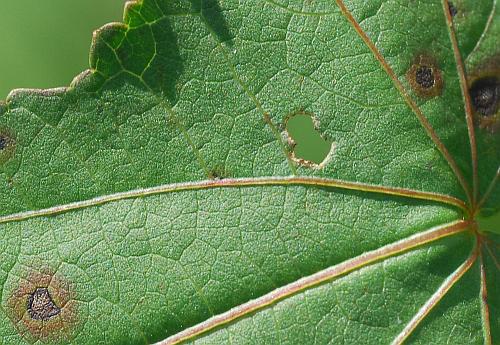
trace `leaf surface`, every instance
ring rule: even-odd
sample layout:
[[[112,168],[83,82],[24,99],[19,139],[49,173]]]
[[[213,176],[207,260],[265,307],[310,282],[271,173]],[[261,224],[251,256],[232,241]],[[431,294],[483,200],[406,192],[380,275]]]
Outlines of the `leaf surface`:
[[[500,340],[500,303],[498,299],[499,241],[498,234],[500,144],[498,103],[494,114],[480,114],[471,87],[485,78],[500,80],[497,40],[500,27],[497,1],[380,1],[279,0],[217,1],[146,0],[127,3],[123,24],[110,24],[95,32],[90,57],[91,69],[77,77],[69,88],[50,90],[15,90],[0,107],[0,274],[1,285],[0,338],[5,344],[37,343],[104,344],[241,343],[446,343],[497,344]],[[316,130],[332,147],[321,164],[301,160],[295,153],[294,137],[286,131],[287,120],[299,114],[311,117]]]

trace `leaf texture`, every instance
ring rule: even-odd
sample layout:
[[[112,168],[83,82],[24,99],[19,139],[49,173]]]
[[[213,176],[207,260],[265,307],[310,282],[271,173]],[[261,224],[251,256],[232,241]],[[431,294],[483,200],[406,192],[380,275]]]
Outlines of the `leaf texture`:
[[[500,340],[498,285],[500,225],[490,221],[499,211],[500,115],[480,116],[468,89],[484,77],[500,79],[497,41],[500,24],[497,1],[449,1],[261,0],[144,0],[127,3],[123,23],[110,24],[94,32],[89,70],[78,76],[68,88],[49,90],[14,90],[0,107],[0,342],[4,344],[163,344],[186,343],[213,344],[315,344],[446,343],[497,344]],[[286,131],[286,120],[297,114],[309,114],[319,134],[333,144],[327,158],[318,166],[296,158],[293,139]],[[432,91],[419,89],[425,68],[433,70]],[[33,298],[37,287],[48,290],[47,300]]]

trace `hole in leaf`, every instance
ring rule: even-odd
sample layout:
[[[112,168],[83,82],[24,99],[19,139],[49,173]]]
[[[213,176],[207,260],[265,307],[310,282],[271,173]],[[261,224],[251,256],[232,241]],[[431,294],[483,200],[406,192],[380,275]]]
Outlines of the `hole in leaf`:
[[[430,98],[438,96],[442,93],[443,83],[441,72],[433,58],[426,55],[419,55],[413,64],[407,72],[406,77],[415,93],[419,96],[425,98]]]
[[[11,90],[17,88],[48,88],[68,85],[74,77],[84,70],[89,68],[88,58],[92,32],[104,24],[121,19],[123,14],[124,0],[93,0],[79,1],[57,0],[43,1],[17,0],[15,1],[3,1],[0,13],[0,41],[5,50],[0,59],[0,99],[4,99]]]
[[[477,80],[473,83],[470,89],[470,94],[473,106],[475,111],[480,114],[484,116],[491,116],[495,114],[498,108],[499,103],[500,99],[500,83],[497,77],[486,77]]]
[[[47,288],[38,288],[29,296],[28,303],[28,311],[32,319],[37,320],[46,321],[60,313],[61,309],[56,306]]]
[[[300,163],[306,165],[320,166],[327,158],[332,148],[332,142],[323,138],[317,130],[312,115],[301,112],[290,116],[286,121],[286,125],[285,126],[293,148],[292,157]]]

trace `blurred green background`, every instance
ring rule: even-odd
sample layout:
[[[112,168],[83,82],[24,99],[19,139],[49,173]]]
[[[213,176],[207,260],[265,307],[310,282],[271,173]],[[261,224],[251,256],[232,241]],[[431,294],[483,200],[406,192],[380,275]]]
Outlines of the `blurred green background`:
[[[125,0],[5,0],[1,2],[0,17],[0,42],[1,46],[0,69],[0,100],[4,99],[11,90],[17,88],[49,88],[68,85],[74,77],[89,66],[88,58],[90,45],[93,31],[104,24],[114,21],[121,21]]]
[[[4,0],[0,12],[0,40],[1,46],[0,69],[0,100],[3,100],[12,89],[21,88],[50,88],[69,85],[73,78],[89,67],[88,56],[93,31],[106,23],[122,20],[124,0]],[[298,115],[288,120],[286,128],[296,142],[295,153],[299,157],[319,164],[328,154],[331,144],[322,139],[314,128],[310,116]]]

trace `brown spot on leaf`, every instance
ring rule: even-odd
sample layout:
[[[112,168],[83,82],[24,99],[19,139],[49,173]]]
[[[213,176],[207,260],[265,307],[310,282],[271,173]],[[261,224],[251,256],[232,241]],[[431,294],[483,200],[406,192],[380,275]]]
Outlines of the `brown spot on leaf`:
[[[14,151],[15,145],[15,141],[12,134],[9,133],[9,131],[0,129],[0,164],[3,163],[9,159],[12,155]]]
[[[423,88],[427,89],[432,88],[435,84],[435,79],[433,70],[431,67],[424,65],[420,66],[416,69],[416,76],[415,78],[417,83]]]
[[[4,135],[0,134],[0,151],[4,150],[8,146],[9,142],[9,138]]]
[[[443,82],[441,70],[439,69],[437,64],[433,58],[427,55],[419,55],[405,75],[415,93],[419,96],[425,98],[432,98],[441,95],[443,87]]]
[[[500,55],[496,55],[491,58],[486,60],[470,73],[468,80],[469,88],[469,92],[476,122],[480,128],[492,133],[497,133],[500,129]]]
[[[7,301],[6,311],[8,316],[18,331],[28,342],[33,343],[39,341],[67,341],[73,337],[73,332],[78,322],[78,317],[77,302],[75,298],[74,290],[69,282],[60,276],[49,270],[44,270],[41,272],[32,272],[23,278],[18,278],[19,284],[10,295]]]
[[[500,82],[498,78],[492,77],[487,77],[476,80],[472,85],[470,89],[471,100],[475,111],[480,114],[484,116],[490,116],[494,115],[497,111],[499,105],[500,99]]]

